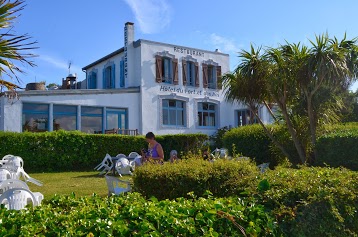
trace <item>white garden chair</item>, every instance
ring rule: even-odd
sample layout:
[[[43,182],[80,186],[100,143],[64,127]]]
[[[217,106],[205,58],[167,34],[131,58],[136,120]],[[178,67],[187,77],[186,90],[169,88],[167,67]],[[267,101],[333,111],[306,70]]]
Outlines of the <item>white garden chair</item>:
[[[134,161],[130,162],[129,161],[127,158],[123,157],[121,158],[119,158],[115,165],[115,169],[120,176],[125,175],[132,175],[132,173]]]
[[[116,157],[119,158],[126,158],[128,157],[124,154],[117,154]]]
[[[269,170],[269,164],[271,163],[265,163],[261,164],[257,166],[260,170],[261,173],[264,173],[268,168]]]
[[[0,168],[0,182],[6,180],[11,179],[12,175],[10,171],[4,168]]]
[[[108,154],[106,154],[106,155],[100,164],[95,167],[95,169],[99,171],[99,170],[104,169],[100,172],[99,176],[100,175],[104,173],[107,173],[111,171],[113,167],[112,157]]]
[[[35,196],[28,190],[20,188],[16,188],[14,189],[10,189],[3,193],[0,197],[0,204],[3,204],[7,209],[12,210],[19,210],[24,209],[26,205],[33,204],[31,205],[36,206],[37,204]]]
[[[11,189],[21,188],[22,189],[30,190],[27,184],[24,182],[20,180],[14,179],[7,179],[9,180],[4,180],[4,181],[0,183],[0,194],[2,194],[8,190]],[[39,192],[32,192],[32,193],[34,196],[36,201],[36,205],[41,205],[41,203],[44,198],[43,194]]]
[[[128,181],[121,180],[115,177],[105,175],[107,176],[105,176],[108,189],[108,196],[110,196],[112,194],[118,195],[126,192],[130,192],[131,190],[130,182]]]

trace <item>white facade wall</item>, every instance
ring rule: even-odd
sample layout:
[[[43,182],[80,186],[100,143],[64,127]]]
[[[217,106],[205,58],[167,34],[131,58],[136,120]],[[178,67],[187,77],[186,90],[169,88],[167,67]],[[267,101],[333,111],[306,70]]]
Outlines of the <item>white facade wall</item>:
[[[38,91],[34,93],[34,91],[21,93],[20,94],[19,100],[7,100],[5,97],[4,111],[6,115],[4,121],[4,131],[22,132],[22,104],[26,102],[44,104],[42,103],[51,104],[86,106],[95,106],[109,108],[116,108],[127,109],[128,123],[128,129],[138,129],[140,122],[138,115],[139,113],[139,93],[120,93],[113,90],[106,93],[99,93],[93,92],[89,93],[83,90],[60,91]],[[50,114],[49,121],[52,121]],[[50,122],[50,127],[53,125]]]
[[[186,50],[182,51],[184,47],[141,40],[140,49],[141,47],[141,69],[142,81],[141,85],[142,109],[142,129],[144,134],[147,132],[152,131],[158,134],[193,133],[203,133],[212,134],[219,128],[225,126],[235,126],[235,110],[245,108],[240,105],[236,105],[225,102],[224,94],[222,90],[207,89],[203,87],[203,73],[201,64],[211,60],[221,66],[222,74],[229,72],[229,55],[221,53],[195,49],[185,47]],[[156,72],[155,55],[159,53],[164,53],[166,50],[168,54],[174,55],[178,62],[178,73],[179,85],[174,85],[156,82]],[[186,117],[187,123],[185,127],[166,126],[162,124],[162,106],[161,99],[177,99],[186,101]],[[198,102],[211,102],[217,105],[218,114],[215,128],[208,128],[198,127],[197,108]],[[199,63],[199,77],[200,87],[187,86],[183,86],[182,63],[182,58],[187,59],[188,55],[193,58]],[[192,54],[193,51],[203,53],[200,56]]]

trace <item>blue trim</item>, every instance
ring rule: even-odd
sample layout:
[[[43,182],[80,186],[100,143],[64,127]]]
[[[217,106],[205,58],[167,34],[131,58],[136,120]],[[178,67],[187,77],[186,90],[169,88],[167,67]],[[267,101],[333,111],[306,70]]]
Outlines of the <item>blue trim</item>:
[[[163,99],[162,104],[164,100],[165,101],[168,101],[168,105],[169,105],[169,101],[172,100],[176,102],[175,107],[167,106],[162,106],[162,111],[163,123],[162,121],[163,126],[170,126],[185,127],[186,121],[185,104],[186,102],[184,101],[172,99]],[[171,124],[170,122],[171,120],[169,111],[175,111],[175,124]],[[182,112],[183,116],[182,124],[178,124],[178,120],[177,111],[178,111]],[[166,125],[164,122],[164,113],[167,112],[168,114],[168,122]],[[182,103],[182,107],[180,107],[178,106],[178,102],[180,102]]]
[[[120,62],[120,87],[125,87],[125,83],[124,72],[124,62],[122,59]]]

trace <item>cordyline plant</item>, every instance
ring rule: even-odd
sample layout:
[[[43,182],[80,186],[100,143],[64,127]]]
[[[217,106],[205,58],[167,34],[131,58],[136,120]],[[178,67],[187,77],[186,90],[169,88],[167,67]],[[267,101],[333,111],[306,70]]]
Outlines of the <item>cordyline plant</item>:
[[[286,43],[276,48],[267,48],[263,49],[260,47],[256,49],[252,46],[250,51],[242,50],[239,54],[241,62],[234,71],[223,76],[223,83],[225,90],[225,96],[228,101],[245,103],[266,133],[286,157],[290,158],[294,154],[289,154],[283,145],[279,143],[269,128],[265,126],[258,113],[259,107],[265,106],[275,121],[283,121],[292,139],[301,163],[311,163],[318,154],[316,150],[317,131],[323,121],[335,116],[335,112],[329,104],[336,104],[339,93],[338,87],[347,89],[356,78],[358,65],[358,52],[357,39],[347,40],[345,35],[340,41],[336,38],[329,38],[328,34],[317,35],[315,40],[310,42],[310,47],[300,44]],[[279,116],[272,111],[273,106],[279,107]],[[297,121],[302,122],[299,126]],[[300,105],[303,108],[297,109]],[[305,131],[301,130],[303,126]]]
[[[35,55],[29,52],[37,47],[33,46],[38,42],[34,41],[31,41],[31,37],[26,34],[22,35],[16,35],[11,33],[14,26],[15,20],[20,16],[18,13],[23,10],[25,6],[23,0],[9,1],[11,0],[0,0],[0,85],[2,89],[4,87],[12,91],[20,87],[16,84],[20,82],[18,75],[20,73],[24,73],[21,67],[18,66],[14,63],[17,62],[23,65],[28,65],[32,67],[36,65],[29,59],[35,56]],[[4,75],[11,80],[15,80],[15,83],[8,81],[4,79]]]

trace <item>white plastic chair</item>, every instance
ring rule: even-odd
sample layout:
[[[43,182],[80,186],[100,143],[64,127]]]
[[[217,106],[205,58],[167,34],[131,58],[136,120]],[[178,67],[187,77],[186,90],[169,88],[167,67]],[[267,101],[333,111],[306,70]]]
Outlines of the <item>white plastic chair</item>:
[[[130,162],[129,161],[127,158],[123,157],[121,158],[119,158],[115,165],[115,168],[117,172],[120,176],[125,175],[132,175],[133,165],[134,161]]]
[[[139,153],[135,152],[131,152],[128,156],[129,161],[133,163],[132,164],[133,171],[136,166],[140,166],[142,163],[141,159],[142,157]]]
[[[113,166],[112,157],[108,154],[106,154],[106,155],[100,164],[95,167],[96,170],[99,170],[104,169],[100,172],[99,176],[100,175],[104,173],[107,173],[112,170]]]
[[[35,196],[28,190],[20,188],[13,188],[15,189],[10,189],[3,193],[0,197],[0,204],[3,204],[7,209],[12,210],[19,210],[24,209],[26,205],[31,204],[34,206],[38,205],[37,204]]]
[[[28,190],[30,190],[27,184],[24,182],[20,180],[14,179],[7,179],[9,180],[4,180],[4,181],[0,183],[0,194],[4,193],[5,192],[10,189],[20,188]],[[35,197],[37,206],[38,205],[41,205],[42,200],[44,199],[44,195],[42,193],[38,192],[32,192]]]
[[[6,169],[2,168],[0,168],[0,181],[2,181],[6,180],[11,179],[12,176],[10,171]]]
[[[260,170],[261,173],[264,173],[268,168],[269,170],[269,164],[271,163],[265,163],[261,164],[257,166]]]
[[[105,175],[107,176],[105,176],[108,189],[108,196],[110,196],[112,194],[118,195],[126,192],[130,192],[131,190],[130,182],[128,181],[121,180],[115,177]]]

